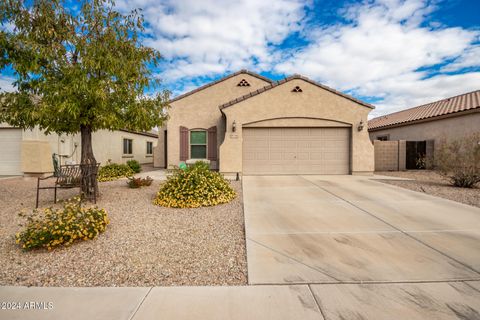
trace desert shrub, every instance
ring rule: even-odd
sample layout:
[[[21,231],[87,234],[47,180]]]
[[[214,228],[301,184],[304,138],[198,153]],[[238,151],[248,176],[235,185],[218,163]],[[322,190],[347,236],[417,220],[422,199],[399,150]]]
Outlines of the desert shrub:
[[[427,159],[425,154],[419,154],[415,161],[417,170],[418,169],[425,169],[427,165]]]
[[[115,180],[120,178],[125,177],[133,176],[134,172],[128,165],[124,164],[109,163],[107,165],[100,167],[98,174],[98,181],[102,182]]]
[[[457,140],[449,141],[443,140],[439,147],[435,153],[435,163],[437,171],[442,175],[448,178],[453,185],[459,187],[471,188],[480,182],[480,133],[477,133],[470,136]]]
[[[97,207],[91,207],[87,208],[83,207],[79,197],[67,200],[63,205],[63,208],[56,209],[52,208],[47,208],[42,210],[36,209],[30,214],[23,213],[19,213],[20,216],[26,218],[26,222],[23,226],[23,230],[16,234],[16,243],[26,250],[43,247],[49,250],[60,245],[68,246],[77,240],[86,240],[96,238],[99,233],[104,232],[109,221],[106,211]]]
[[[229,202],[235,198],[236,194],[226,179],[220,174],[209,169],[209,165],[203,162],[197,162],[197,163],[184,169],[184,170],[177,168],[173,170],[173,173],[161,187],[154,201],[154,204],[167,207],[184,208],[191,208],[216,205]]]
[[[128,161],[127,162],[128,167],[130,167],[134,173],[140,173],[142,169],[141,168],[140,163],[136,160],[133,159]]]
[[[146,178],[141,178],[129,177],[127,183],[127,184],[129,187],[130,188],[139,188],[143,186],[149,186],[152,184],[153,180],[151,177],[147,176]]]

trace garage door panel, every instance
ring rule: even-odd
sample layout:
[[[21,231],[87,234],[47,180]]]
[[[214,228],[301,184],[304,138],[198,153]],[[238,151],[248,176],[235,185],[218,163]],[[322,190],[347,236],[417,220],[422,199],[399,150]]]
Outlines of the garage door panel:
[[[310,153],[306,152],[298,152],[297,155],[298,160],[300,161],[305,160],[309,160],[310,158]]]
[[[281,152],[271,152],[270,154],[271,160],[282,160],[283,158],[283,153]]]
[[[254,160],[255,158],[255,154],[251,152],[244,152],[244,159],[247,160]]]
[[[264,147],[268,147],[270,144],[270,148],[280,148],[280,149],[284,148],[285,141],[281,140],[271,140],[269,144],[267,140],[266,143],[268,144]]]
[[[284,159],[288,161],[289,160],[292,162],[289,162],[293,164],[296,158],[296,153],[292,152],[286,152],[284,155]]]
[[[245,174],[348,174],[350,163],[350,128],[244,128],[243,141],[244,145],[243,170]],[[258,145],[259,137],[263,139],[261,148],[251,148]],[[256,153],[253,158],[250,153]]]
[[[296,148],[297,146],[297,141],[295,140],[291,140],[293,141],[286,140],[284,146],[284,147],[289,148]]]
[[[259,152],[255,154],[255,160],[263,161],[264,160],[269,160],[269,154],[267,152],[263,151],[261,152]]]
[[[19,129],[4,128],[6,129],[0,129],[0,150],[2,150],[0,153],[0,175],[18,175],[22,174],[21,167],[21,147],[22,131]]]

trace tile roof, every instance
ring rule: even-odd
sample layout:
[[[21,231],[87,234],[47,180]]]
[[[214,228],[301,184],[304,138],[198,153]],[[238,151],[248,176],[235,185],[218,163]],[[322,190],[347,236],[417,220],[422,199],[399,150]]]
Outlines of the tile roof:
[[[142,135],[147,136],[154,138],[158,138],[158,132],[154,130],[152,130],[148,132],[142,131],[134,131],[126,129],[120,129],[119,131],[127,132],[129,133]]]
[[[249,75],[265,81],[270,83],[274,82],[272,80],[261,75],[244,69],[243,69],[239,71],[231,74],[202,86],[195,89],[186,93],[180,95],[170,100],[169,103],[179,100],[195,93],[200,91],[217,84],[228,79],[241,74],[247,74]]]
[[[351,96],[338,91],[314,81],[306,77],[296,74],[281,80],[271,83],[271,84],[257,90],[251,92],[243,96],[230,101],[219,106],[220,110],[231,106],[235,104],[262,93],[280,85],[295,79],[300,79],[310,83],[324,89],[341,96],[355,102],[359,104],[373,109],[375,108],[373,105],[366,103]]]
[[[368,121],[368,131],[378,130],[392,126],[406,125],[411,122],[426,119],[433,118],[438,116],[447,115],[478,108],[480,112],[480,90],[467,93],[441,100],[401,111],[374,118]]]

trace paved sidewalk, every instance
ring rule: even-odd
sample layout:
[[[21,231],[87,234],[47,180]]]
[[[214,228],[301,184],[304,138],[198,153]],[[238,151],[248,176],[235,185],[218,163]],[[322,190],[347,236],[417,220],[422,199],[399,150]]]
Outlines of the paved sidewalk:
[[[53,309],[41,310],[0,310],[0,319],[24,319],[28,320],[55,319],[81,320],[110,319],[114,320],[169,319],[225,319],[322,319],[320,311],[308,286],[243,286],[241,287],[166,287],[144,288],[54,288],[0,287],[0,301],[20,302],[23,306],[24,302],[43,302],[48,305],[50,301]]]
[[[421,319],[480,319],[480,282],[469,282],[400,284],[334,284],[312,285],[274,285],[231,287],[165,287],[143,288],[54,288],[0,287],[0,301],[19,303],[23,310],[0,310],[0,319],[40,320],[45,319],[133,320],[160,319],[184,320],[191,319],[217,319],[222,320],[235,319],[283,319],[287,320],[302,319],[326,319],[345,320],[366,319],[370,320]],[[46,309],[24,309],[26,307],[33,308],[35,304]]]

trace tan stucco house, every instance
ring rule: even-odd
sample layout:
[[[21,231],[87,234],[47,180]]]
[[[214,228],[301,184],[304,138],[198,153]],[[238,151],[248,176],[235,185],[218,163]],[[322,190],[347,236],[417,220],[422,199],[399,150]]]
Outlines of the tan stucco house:
[[[194,159],[209,159],[212,168],[226,174],[361,174],[374,172],[373,147],[366,129],[367,117],[373,106],[299,75],[295,75],[280,81],[274,81],[253,72],[242,70],[225,77],[170,100],[169,118],[165,127],[160,130],[158,145],[155,152],[155,167],[167,167]]]
[[[12,127],[6,124],[0,124],[0,166],[0,176],[21,175],[37,175],[52,172],[53,168],[52,153],[59,155],[61,164],[80,163],[81,141],[80,134],[70,135],[46,134],[37,127],[31,130],[24,130]],[[158,140],[157,132],[133,132],[122,130],[114,131],[100,130],[92,134],[92,146],[96,160],[103,165],[110,161],[117,163],[125,163],[133,158],[143,164],[153,163],[153,152]]]

